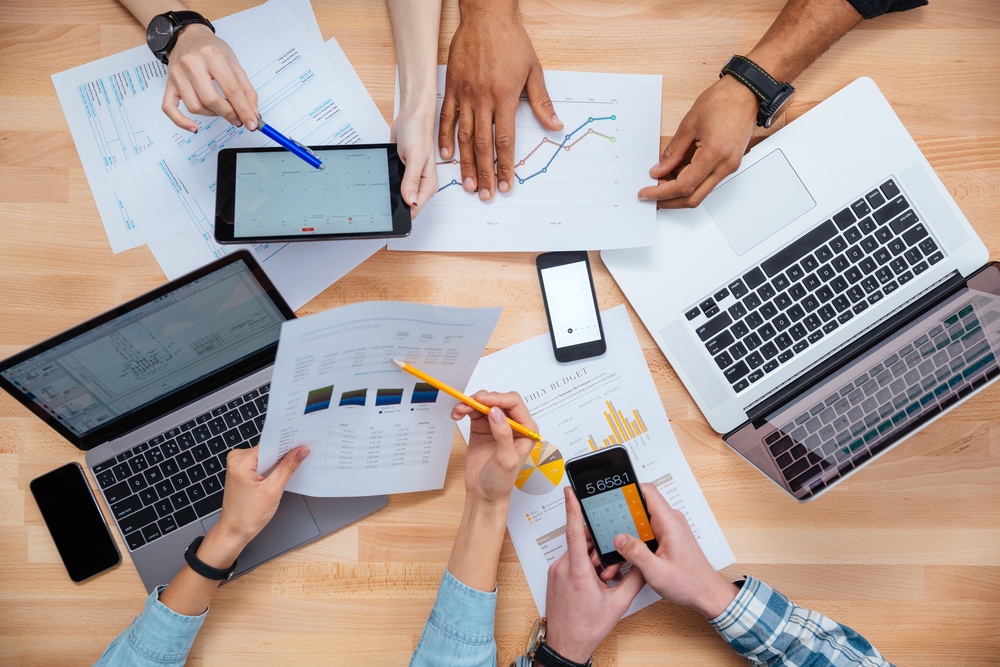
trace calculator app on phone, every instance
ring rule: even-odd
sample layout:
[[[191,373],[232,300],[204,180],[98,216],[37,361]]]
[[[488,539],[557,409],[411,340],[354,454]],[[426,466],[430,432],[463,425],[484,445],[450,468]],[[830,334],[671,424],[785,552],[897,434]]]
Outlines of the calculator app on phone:
[[[624,533],[645,541],[653,540],[653,536],[642,501],[639,496],[636,484],[632,483],[625,486],[617,487],[605,492],[584,498],[580,501],[589,519],[594,541],[602,553],[615,552],[613,541],[616,535]]]

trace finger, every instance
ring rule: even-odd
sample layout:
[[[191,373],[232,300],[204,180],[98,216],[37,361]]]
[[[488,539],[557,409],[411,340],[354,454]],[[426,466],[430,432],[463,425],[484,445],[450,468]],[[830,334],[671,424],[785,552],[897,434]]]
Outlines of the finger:
[[[516,392],[491,392],[479,391],[472,397],[480,402],[491,407],[499,407],[513,420],[534,431],[538,431],[537,426],[520,395]]]
[[[446,87],[445,95],[443,99],[440,117],[438,143],[441,157],[445,159],[451,159],[454,152],[454,145],[456,124],[458,119],[458,103],[450,87]]]
[[[544,80],[544,73],[536,58],[535,62],[529,72],[526,84],[526,89],[528,100],[534,114],[545,128],[551,130],[562,130],[564,125],[557,115],[546,88]]]
[[[639,193],[640,198],[661,201],[673,199],[686,199],[691,197],[719,165],[722,159],[715,150],[702,145],[695,152],[690,163],[682,168],[676,179],[672,180],[661,181],[658,185],[642,189]]]
[[[459,112],[457,138],[461,175],[463,187],[466,191],[471,192],[477,188],[476,173],[476,157],[474,148],[475,138],[476,119],[468,106],[464,105]]]
[[[564,490],[566,513],[566,534],[567,550],[570,566],[575,568],[583,566],[592,571],[590,559],[587,548],[582,510],[573,490],[567,486]]]
[[[411,160],[406,164],[401,184],[400,193],[404,201],[411,206],[411,212],[418,204],[417,194],[420,187],[423,165],[417,164],[415,160]]]
[[[665,148],[659,160],[650,170],[650,176],[654,178],[664,178],[681,164],[695,140],[695,132],[687,127],[683,121]]]
[[[310,451],[308,447],[304,446],[299,446],[286,454],[268,476],[267,480],[275,480],[270,483],[277,484],[279,488],[283,489],[292,475],[299,467],[304,459],[309,455]]]
[[[179,108],[179,103],[182,97],[176,86],[172,83],[168,82],[161,108],[167,117],[177,126],[196,134],[199,128],[196,122],[182,113]]]
[[[242,67],[235,61],[232,65],[233,74],[235,78],[240,99],[239,104],[233,102],[234,107],[248,130],[253,131],[257,130],[257,119],[260,115],[259,110],[257,93]],[[232,103],[232,96],[227,92]]]
[[[658,560],[643,541],[635,537],[625,534],[618,534],[613,541],[617,551],[629,562],[636,568],[642,569],[654,567]]]
[[[613,589],[613,594],[621,606],[623,613],[647,583],[641,571],[638,567],[632,567],[624,577],[620,581],[619,585]]]
[[[673,517],[673,513],[677,512],[664,498],[655,485],[643,482],[640,486],[650,518],[650,526],[656,538],[661,544],[665,542],[669,532]]]
[[[435,160],[432,154],[426,161],[420,180],[419,188],[417,194],[417,206],[411,210],[411,219],[416,217],[426,204],[436,193],[439,185]]]
[[[485,201],[489,200],[495,191],[493,109],[489,108],[481,108],[475,112],[474,144],[475,166],[480,200]]]
[[[214,114],[222,117],[233,125],[241,126],[242,122],[235,110],[228,100],[220,94],[214,84],[210,74],[207,70],[197,74],[192,83],[196,94],[202,106],[209,110]]]
[[[495,120],[495,143],[497,163],[497,190],[504,193],[509,192],[514,182],[515,117],[517,108],[516,103],[511,107],[506,107],[498,111]]]
[[[505,413],[497,407],[492,407],[488,416],[488,422],[494,439],[496,443],[496,460],[503,468],[513,468],[521,463],[521,457],[515,448],[513,431],[508,423]]]
[[[736,170],[728,163],[723,163],[712,172],[712,173],[702,181],[690,196],[683,198],[668,199],[657,202],[657,208],[693,208],[699,206],[717,185],[727,176]]]

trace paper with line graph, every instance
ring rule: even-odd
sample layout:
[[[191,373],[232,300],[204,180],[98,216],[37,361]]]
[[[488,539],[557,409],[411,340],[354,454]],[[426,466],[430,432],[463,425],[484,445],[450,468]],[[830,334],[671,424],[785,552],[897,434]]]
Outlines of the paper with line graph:
[[[523,97],[516,113],[515,182],[509,193],[498,193],[487,203],[463,189],[458,154],[451,160],[438,159],[439,191],[416,220],[410,237],[389,240],[389,250],[484,251],[530,251],[604,249],[647,246],[654,241],[655,204],[637,200],[638,189],[656,183],[647,172],[659,156],[661,76],[545,71],[546,87],[565,129],[558,132],[544,130]],[[439,69],[438,112],[444,95],[445,67]]]
[[[608,350],[603,356],[563,365],[554,359],[548,334],[540,336],[482,358],[466,388],[469,393],[482,389],[520,392],[546,442],[535,446],[516,480],[506,524],[540,614],[545,616],[545,596],[548,567],[565,552],[565,515],[563,489],[568,483],[564,473],[565,459],[614,445],[627,448],[640,481],[653,483],[674,508],[684,513],[709,561],[717,570],[734,562],[733,554],[675,438],[624,304],[602,313]],[[632,613],[660,599],[648,586],[640,593],[627,613]],[[464,436],[468,439],[468,422],[459,422]]]

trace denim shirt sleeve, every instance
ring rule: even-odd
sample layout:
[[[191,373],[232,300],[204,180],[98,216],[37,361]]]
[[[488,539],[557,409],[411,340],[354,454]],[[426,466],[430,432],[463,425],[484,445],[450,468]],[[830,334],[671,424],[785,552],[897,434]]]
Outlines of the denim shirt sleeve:
[[[183,666],[195,638],[205,619],[207,611],[197,616],[186,616],[173,611],[159,601],[159,596],[166,586],[159,586],[147,598],[143,612],[135,618],[129,627],[115,638],[95,664],[102,666],[152,666],[163,667],[171,665]]]
[[[411,667],[475,667],[488,665],[494,667],[497,663],[494,629],[497,594],[495,590],[488,593],[474,589],[460,582],[446,569],[442,578],[437,598],[423,631],[410,663]]]
[[[786,597],[758,580],[747,577],[735,599],[723,613],[709,622],[724,640],[753,666],[814,667],[843,666],[892,667],[865,638],[853,630],[818,613],[795,604]]]

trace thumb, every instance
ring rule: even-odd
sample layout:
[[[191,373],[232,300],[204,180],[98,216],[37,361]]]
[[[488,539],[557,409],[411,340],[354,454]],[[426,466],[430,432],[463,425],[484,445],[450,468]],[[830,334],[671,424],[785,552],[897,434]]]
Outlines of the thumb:
[[[642,571],[644,576],[648,575],[647,569],[654,567],[658,560],[643,541],[635,537],[625,534],[618,534],[613,541],[617,551],[629,562],[635,567]]]
[[[418,203],[417,195],[419,187],[421,175],[421,171],[424,165],[418,164],[416,160],[404,161],[405,169],[401,186],[401,195],[404,201],[408,203],[411,207],[416,207]]]
[[[302,462],[310,452],[309,448],[305,446],[300,446],[287,453],[269,475],[267,480],[274,480],[273,484],[277,484],[283,489],[294,472],[298,469]]]
[[[526,89],[528,100],[534,114],[545,128],[551,130],[561,130],[564,126],[555,111],[544,82],[544,73],[537,61],[530,71],[526,83]]]
[[[513,432],[507,420],[505,413],[499,408],[494,406],[489,409],[488,421],[496,446],[496,460],[505,469],[513,468],[521,463],[521,459],[516,450],[514,443]]]

